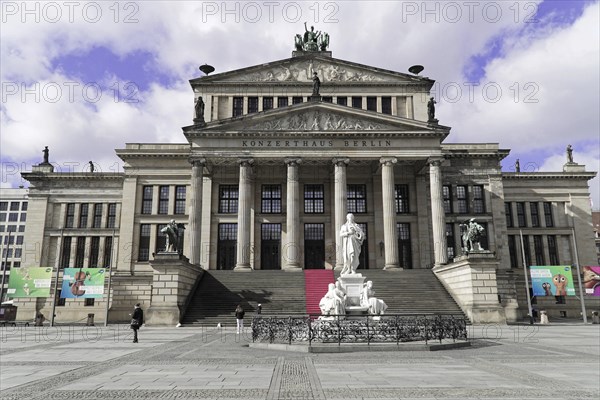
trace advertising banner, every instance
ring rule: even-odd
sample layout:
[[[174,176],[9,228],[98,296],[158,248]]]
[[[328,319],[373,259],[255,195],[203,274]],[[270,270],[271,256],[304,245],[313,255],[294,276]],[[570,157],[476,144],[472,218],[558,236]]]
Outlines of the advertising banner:
[[[104,290],[105,268],[65,268],[64,270],[62,283],[61,298],[102,298]]]
[[[585,292],[588,295],[596,296],[600,296],[600,266],[587,266],[583,267],[582,274],[582,281]]]
[[[53,269],[49,267],[43,268],[33,268],[21,267],[11,269],[7,292],[8,297],[13,298],[25,298],[50,297],[50,290],[52,278],[52,273]]]
[[[571,268],[570,266],[530,266],[530,272],[534,296],[574,296],[575,292]]]

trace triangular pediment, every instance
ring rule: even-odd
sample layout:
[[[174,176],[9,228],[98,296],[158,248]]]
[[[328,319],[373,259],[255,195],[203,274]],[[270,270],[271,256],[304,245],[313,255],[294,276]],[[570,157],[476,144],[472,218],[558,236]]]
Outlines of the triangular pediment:
[[[279,83],[310,82],[312,78],[312,72],[316,71],[322,83],[353,84],[373,82],[379,82],[415,84],[433,84],[432,80],[419,76],[401,73],[324,56],[311,55],[309,56],[301,56],[222,73],[191,80],[192,85],[207,83],[268,83],[275,84]]]

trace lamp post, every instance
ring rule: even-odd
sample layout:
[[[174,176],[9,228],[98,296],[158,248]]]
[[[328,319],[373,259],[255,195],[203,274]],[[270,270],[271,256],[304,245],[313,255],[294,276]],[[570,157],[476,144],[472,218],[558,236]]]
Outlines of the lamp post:
[[[8,254],[10,249],[12,230],[9,229],[8,236],[6,237],[7,243],[7,244],[6,248],[3,248],[2,252],[5,252],[4,261],[2,271],[2,276],[0,288],[0,303],[1,305],[4,295],[4,288],[6,273],[6,271],[8,263]]]
[[[110,304],[112,273],[112,266],[116,263],[115,251],[116,247],[115,242],[115,234],[117,230],[113,229],[112,240],[112,244],[111,253],[112,253],[110,262],[108,266],[105,266],[105,269],[108,273],[108,278],[107,293],[106,302],[105,315],[104,326],[106,327],[108,324],[108,317]]]
[[[521,249],[522,251],[523,265],[525,279],[526,285],[526,292],[528,305],[528,309],[530,320],[530,324],[533,325],[534,323],[534,319],[532,310],[531,297],[529,289],[529,281],[527,267],[525,252],[523,238],[522,230],[519,230],[520,234]]]

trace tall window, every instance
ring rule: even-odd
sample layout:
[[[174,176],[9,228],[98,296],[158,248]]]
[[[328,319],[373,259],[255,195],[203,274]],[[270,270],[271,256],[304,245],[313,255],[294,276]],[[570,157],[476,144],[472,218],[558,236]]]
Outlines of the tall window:
[[[273,97],[263,97],[263,111],[267,111],[268,110],[273,109],[274,104],[273,99]]]
[[[67,205],[66,214],[65,227],[68,228],[73,228],[74,226],[75,207],[75,203],[70,203],[68,204]]]
[[[243,115],[243,97],[234,97],[233,100],[233,117],[237,117]]]
[[[254,96],[252,97],[248,97],[248,113],[257,113],[258,111],[258,107],[259,101],[258,97]]]
[[[366,185],[349,184],[351,185],[347,185],[347,205],[348,213],[367,213],[366,200]]]
[[[91,238],[91,246],[90,250],[89,267],[92,268],[96,268],[98,267],[98,263],[100,243],[100,237],[95,236]]]
[[[166,250],[166,235],[162,233],[161,234],[161,230],[165,228],[167,224],[158,224],[156,228],[155,247],[155,248],[157,252],[164,251]]]
[[[395,185],[395,192],[396,214],[410,213],[409,206],[409,200],[408,185],[404,184],[399,185]]]
[[[67,268],[70,266],[71,254],[72,237],[68,236],[63,238],[61,253],[61,257],[60,268]]]
[[[528,267],[532,265],[529,237],[528,235],[523,235],[523,250],[525,254],[525,261]]]
[[[323,185],[316,185],[308,184],[304,186],[304,212],[307,214],[324,213],[324,189]]]
[[[11,202],[10,205],[10,210],[13,211],[19,211],[20,207],[20,203],[18,202]]]
[[[112,258],[113,237],[106,237],[105,240],[104,250],[103,261],[103,267],[108,268],[112,268],[111,264]]]
[[[186,208],[186,186],[176,186],[175,189],[175,199],[174,214],[185,214]]]
[[[92,224],[92,228],[101,228],[102,214],[102,206],[104,206],[100,203],[96,203],[98,204],[94,204],[94,214]]]
[[[89,210],[89,205],[88,203],[84,203],[80,205],[79,228],[87,228],[87,222]]]
[[[489,235],[488,223],[486,222],[480,222],[481,227],[482,225],[483,231],[480,238],[480,243],[481,247],[485,250],[489,250],[490,249],[489,242],[489,238],[488,233]]]
[[[109,203],[108,206],[107,227],[108,228],[115,228],[116,224],[116,214],[117,204],[115,203]]]
[[[169,196],[169,186],[160,186],[159,189],[159,195],[158,214],[168,214]]]
[[[347,97],[343,96],[338,96],[337,99],[337,104],[340,105],[347,106]]]
[[[484,190],[482,185],[476,185],[472,187],[473,193],[473,212],[477,214],[480,214],[485,213],[485,205]]]
[[[303,100],[303,96],[296,96],[292,97],[292,104],[298,104],[303,103],[304,99]]]
[[[149,261],[150,238],[151,224],[141,224],[140,227],[139,248],[138,253],[138,261]]]
[[[455,239],[454,232],[454,225],[451,223],[446,223],[446,231],[447,251],[447,255],[449,260],[451,260],[456,257]]]
[[[554,227],[553,217],[552,212],[552,203],[550,202],[544,202],[543,206],[544,210],[545,223],[546,227]]]
[[[28,207],[28,202],[23,202],[21,206],[21,211],[27,211]]]
[[[262,185],[261,213],[281,213],[282,209],[281,196],[281,185]]]
[[[237,213],[238,209],[238,185],[219,185],[219,213],[233,214]]]
[[[279,97],[277,98],[278,108],[287,107],[288,105],[288,97]]]
[[[1,202],[0,203],[0,211],[7,211],[8,209],[8,203],[7,201],[3,201]]]
[[[463,214],[465,214],[469,212],[467,193],[467,186],[463,185],[459,185],[456,187],[457,191],[457,205],[458,213]]]
[[[404,268],[412,268],[412,255],[410,235],[410,223],[397,223],[398,242],[398,246],[400,266]]]
[[[449,185],[444,185],[442,188],[443,198],[443,202],[444,210],[446,214],[451,214],[452,212],[452,197],[451,186]]]
[[[391,97],[387,96],[388,97],[382,97],[382,113],[391,115],[392,113],[391,101]]]
[[[506,224],[508,228],[512,228],[513,226],[512,204],[513,203],[507,202],[505,202],[505,208]]]
[[[352,99],[352,107],[355,108],[362,108],[362,96],[353,96]]]
[[[367,100],[367,110],[372,111],[377,111],[377,97],[372,96],[368,96],[366,100]]]
[[[544,255],[543,246],[542,235],[535,235],[533,236],[534,242],[534,249],[535,255],[536,265],[545,265],[545,259]]]
[[[142,201],[142,211],[141,209],[142,214],[151,214],[152,212],[153,190],[153,186],[144,186],[143,188]]]
[[[77,268],[81,268],[84,266],[85,254],[85,247],[86,237],[77,237],[76,252],[75,263],[74,267]]]
[[[558,251],[557,246],[556,235],[548,235],[547,238],[550,262],[551,265],[559,265]]]
[[[510,264],[511,268],[517,268],[518,266],[518,257],[516,243],[516,236],[514,235],[508,235],[508,244],[510,259]]]
[[[531,224],[532,227],[539,227],[540,225],[539,214],[538,207],[538,203],[536,202],[530,202],[530,206]]]
[[[525,203],[523,202],[517,202],[516,205],[518,226],[521,227],[525,227],[526,225],[525,210]]]

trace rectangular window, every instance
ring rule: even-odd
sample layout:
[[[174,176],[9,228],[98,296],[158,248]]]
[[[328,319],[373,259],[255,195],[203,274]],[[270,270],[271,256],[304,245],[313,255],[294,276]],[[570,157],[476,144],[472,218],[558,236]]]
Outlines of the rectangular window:
[[[508,228],[512,228],[513,226],[512,204],[513,203],[507,202],[505,202],[505,210],[506,224]]]
[[[267,111],[268,110],[273,109],[274,104],[273,97],[263,97],[263,111]]]
[[[18,222],[19,218],[18,219],[19,215],[18,213],[9,213],[9,222]]]
[[[106,228],[115,228],[116,224],[116,216],[117,204],[115,203],[109,203],[108,206],[108,212]]]
[[[20,222],[26,222],[26,221],[27,217],[26,219],[27,214],[25,213],[21,213],[20,216]]]
[[[151,228],[150,224],[141,224],[140,227],[139,248],[138,255],[138,261],[149,261],[150,238],[150,234]]]
[[[104,248],[103,263],[103,267],[107,268],[111,267],[112,256],[113,238],[111,237],[106,237],[105,240]]]
[[[143,188],[142,203],[142,208],[141,213],[144,214],[150,214],[152,213],[153,191],[153,186],[144,186]]]
[[[87,223],[89,211],[89,205],[88,202],[80,205],[79,227],[80,228],[87,228]]]
[[[347,185],[347,213],[367,213],[366,200],[366,185],[349,184],[351,185]]]
[[[162,233],[161,234],[161,230],[165,228],[168,225],[164,224],[158,224],[156,230],[155,246],[156,252],[159,252],[166,251],[166,235]]]
[[[102,209],[103,205],[99,203],[98,204],[94,204],[94,214],[93,219],[92,228],[101,228],[102,216]]]
[[[0,203],[0,211],[7,211],[8,209],[8,203],[7,201],[3,201],[1,202]]]
[[[292,98],[292,104],[298,104],[303,103],[303,97],[301,96],[295,96],[293,97]]]
[[[16,241],[16,245],[22,245],[24,240],[24,236],[20,235],[18,237],[17,235]]]
[[[482,185],[476,185],[472,187],[473,193],[473,212],[477,214],[481,214],[485,213],[485,206],[484,189]]]
[[[232,214],[237,213],[238,209],[238,185],[219,185],[219,207],[218,209],[219,213]]]
[[[168,186],[160,186],[159,189],[159,195],[158,214],[168,214],[169,195],[169,191],[170,187]]]
[[[7,218],[7,213],[0,213],[0,222],[4,222],[7,220],[6,216]]]
[[[397,223],[398,245],[399,258],[400,266],[403,268],[412,268],[412,255],[410,233],[410,223]]]
[[[77,268],[83,268],[84,264],[85,256],[85,248],[86,238],[84,237],[77,237],[76,252],[75,263],[74,267]]]
[[[95,300],[94,298],[85,298],[84,306],[94,306]]]
[[[382,113],[391,115],[392,114],[391,97],[387,96],[386,97],[382,97]]]
[[[97,268],[98,266],[99,251],[100,245],[100,237],[95,236],[91,238],[91,245],[90,252],[89,267],[92,268]]]
[[[445,214],[451,214],[452,212],[452,197],[451,186],[449,185],[445,185],[442,187],[443,191],[443,203]]]
[[[288,97],[278,97],[277,100],[278,104],[278,108],[287,107],[288,105]]]
[[[377,111],[377,97],[370,96],[366,98],[367,102],[367,110],[372,111]]]
[[[15,236],[10,236],[6,235],[8,236],[4,236],[4,245],[10,245],[14,244],[15,240]]]
[[[529,239],[528,235],[523,235],[523,248],[525,255],[525,261],[527,266],[531,266],[532,265],[531,260],[531,255]]]
[[[352,99],[352,107],[355,108],[362,108],[362,96],[353,96]]]
[[[175,199],[174,214],[185,214],[186,210],[186,186],[176,186],[175,189]]]
[[[14,251],[14,258],[18,258],[17,259],[21,258],[22,254],[22,248],[15,248]]]
[[[557,245],[556,235],[548,235],[547,238],[550,262],[551,265],[560,265],[559,260],[558,254]]]
[[[309,214],[324,213],[324,189],[323,185],[318,185],[308,184],[304,186],[304,213]]]
[[[281,213],[282,208],[281,197],[282,196],[281,185],[262,185],[261,204],[261,212],[270,214],[277,213]]]
[[[511,268],[516,268],[519,266],[518,261],[518,257],[516,243],[516,236],[514,235],[508,235],[508,244],[510,259],[510,264]]]
[[[28,202],[24,201],[26,202],[22,202],[21,209],[21,211],[27,211],[28,207]]]
[[[338,95],[337,100],[337,104],[340,105],[347,106],[347,97],[344,96],[340,97]]]
[[[75,207],[75,203],[70,203],[68,204],[67,205],[66,214],[65,227],[68,228],[73,228],[74,226]]]
[[[552,203],[550,202],[544,202],[543,205],[544,211],[545,223],[546,227],[554,227],[553,217],[552,212]]]
[[[404,184],[395,185],[395,193],[396,213],[399,214],[410,213],[409,204],[409,198],[408,185]]]
[[[533,240],[534,238],[534,249],[535,253],[536,265],[545,265],[545,261],[542,237],[542,235],[534,235]]]
[[[454,225],[451,223],[446,223],[446,234],[447,248],[447,252],[448,260],[451,260],[456,257],[455,239],[454,232]]]
[[[252,97],[248,97],[248,113],[257,113],[258,111],[259,100],[258,97],[254,96]]]
[[[540,225],[539,214],[538,207],[538,203],[534,202],[530,202],[531,225],[533,227],[539,227]]]
[[[525,207],[525,203],[523,202],[518,202],[516,203],[517,213],[517,218],[518,226],[521,227],[526,227]]]
[[[457,209],[458,213],[463,214],[467,214],[469,211],[467,193],[467,186],[463,185],[459,185],[456,187],[457,193]]]
[[[233,117],[237,117],[243,115],[243,97],[233,97]]]
[[[488,227],[488,223],[484,222],[480,222],[481,227],[482,225],[483,231],[480,238],[480,246],[485,250],[490,250],[488,235],[489,233]]]
[[[333,97],[331,96],[323,96],[322,99],[323,103],[324,102],[332,103],[333,101]]]
[[[21,225],[18,227],[18,231],[20,232],[24,232],[25,230],[25,225]]]
[[[19,211],[20,207],[20,203],[18,202],[11,202],[10,207],[10,211]]]
[[[56,305],[59,306],[65,306],[66,302],[66,298],[62,298],[61,293],[62,295],[62,291],[60,288],[57,292],[57,296],[56,301],[57,301]]]
[[[66,268],[70,267],[72,237],[67,236],[63,238],[62,246],[61,251],[61,255],[60,268]]]

